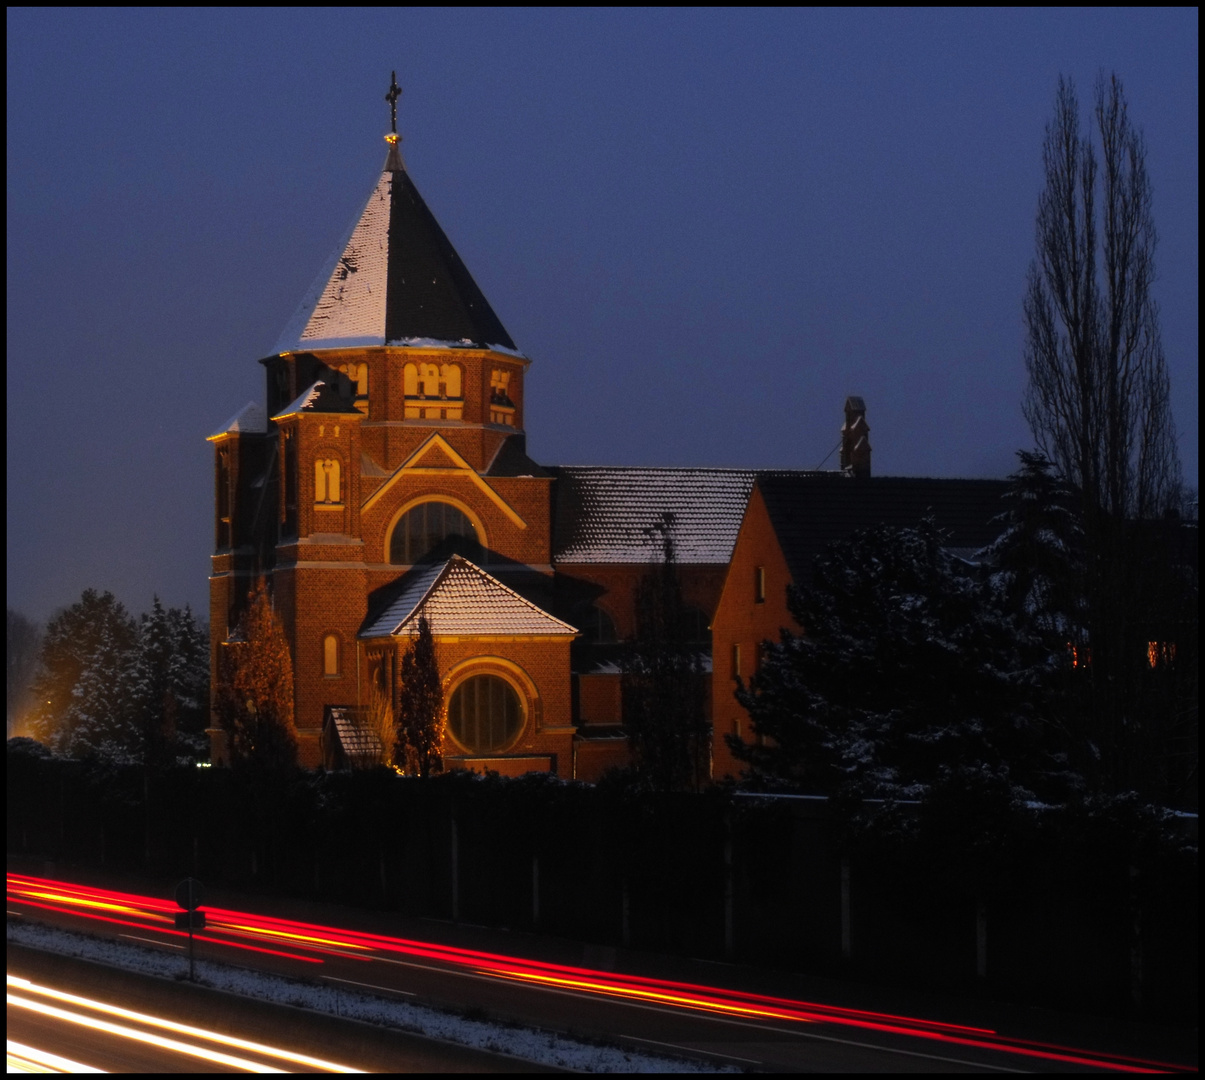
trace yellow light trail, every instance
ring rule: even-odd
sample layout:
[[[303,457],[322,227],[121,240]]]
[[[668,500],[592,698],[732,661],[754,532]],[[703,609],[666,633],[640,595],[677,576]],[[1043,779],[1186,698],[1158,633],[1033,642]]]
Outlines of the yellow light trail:
[[[266,926],[250,926],[216,920],[212,925],[213,929],[218,929],[251,937],[270,936],[286,939],[294,943],[303,943],[320,945],[336,948],[366,950],[370,948],[350,941],[330,939],[272,929]]]
[[[359,1072],[363,1070],[193,1026],[186,1025],[40,985],[16,976],[7,975],[7,985],[21,991],[191,1037],[218,1043],[231,1048],[274,1057],[290,1063],[333,1072]],[[7,1002],[64,1019],[188,1054],[208,1060],[254,1071],[285,1071],[214,1051],[210,1051],[173,1040],[59,1009],[51,1005],[26,999],[10,993]]]
[[[567,979],[531,972],[500,969],[478,969],[479,973],[503,977],[521,981],[530,981],[570,989],[622,998],[628,997],[703,1011],[765,1019],[780,1019],[814,1024],[813,1019],[791,1012],[756,1008],[715,1000],[671,994],[618,984],[593,982],[577,979]]]
[[[127,905],[111,903],[58,893],[27,890],[18,894],[31,898],[37,898],[45,900],[74,906],[92,908],[129,914],[133,914],[145,917],[147,912],[143,908]]]

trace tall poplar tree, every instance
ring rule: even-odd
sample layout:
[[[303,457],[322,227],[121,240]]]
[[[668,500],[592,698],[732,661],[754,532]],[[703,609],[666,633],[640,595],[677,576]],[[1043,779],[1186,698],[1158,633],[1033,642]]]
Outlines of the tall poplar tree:
[[[1167,568],[1151,557],[1158,528],[1151,523],[1173,513],[1180,499],[1180,470],[1157,304],[1154,295],[1156,234],[1144,139],[1131,120],[1120,79],[1101,76],[1096,85],[1092,129],[1082,134],[1079,102],[1071,80],[1059,79],[1053,121],[1047,126],[1043,151],[1045,184],[1038,203],[1035,258],[1030,268],[1024,306],[1028,386],[1023,407],[1035,439],[1078,495],[1084,536],[1086,619],[1091,656],[1089,707],[1105,784],[1119,790],[1146,786],[1153,748],[1147,732],[1148,704],[1144,697],[1147,637],[1162,616],[1149,605]]]

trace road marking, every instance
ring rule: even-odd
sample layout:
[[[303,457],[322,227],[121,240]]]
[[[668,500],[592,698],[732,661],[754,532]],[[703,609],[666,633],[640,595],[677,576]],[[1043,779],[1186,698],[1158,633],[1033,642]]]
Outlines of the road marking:
[[[627,1035],[622,1035],[624,1039],[680,1050],[696,1054],[725,1058],[731,1060],[761,1065],[763,1061],[703,1049]]]
[[[680,1018],[692,1016],[709,1021],[748,1028],[762,1032],[778,1033],[882,1052],[1001,1072],[1026,1072],[1027,1070],[961,1059],[945,1056],[816,1034],[813,1030],[796,1030],[769,1026],[749,1021],[734,1019],[705,1012],[701,1009],[676,1009],[625,1000],[610,995],[586,993],[560,989],[528,983],[521,984],[549,993],[575,997],[595,1002],[608,1001],[621,1006],[662,1013]],[[992,1052],[1007,1052],[1007,1048],[985,1048]],[[467,975],[473,978],[488,978],[480,975]],[[495,977],[502,981],[519,981]],[[917,1037],[924,1037],[920,1032]]]
[[[811,1030],[804,1031],[766,1026],[760,1023],[734,1019],[707,1012],[703,1009],[675,1009],[626,1000],[609,994],[565,990],[505,977],[466,972],[378,956],[373,958],[388,963],[464,978],[494,982],[517,982],[527,987],[548,993],[574,997],[594,1002],[608,1001],[621,1006],[646,1010],[678,1017],[690,1016],[760,1031],[810,1038],[842,1045],[975,1068],[1004,1072],[1023,1072],[1027,1070],[916,1051],[816,1034]],[[991,1052],[1007,1052],[1006,1047],[999,1050],[985,1047]],[[917,1035],[904,1037],[923,1037],[923,1032]]]
[[[185,946],[143,937],[121,933],[119,937],[127,938],[138,941],[146,942],[151,944],[183,950]]]
[[[24,916],[25,913],[11,909],[7,909],[7,915],[20,917]]]
[[[398,994],[410,997],[418,996],[415,993],[396,989],[377,986],[376,985],[328,976],[321,977],[327,981],[335,982],[367,988],[393,994]]]

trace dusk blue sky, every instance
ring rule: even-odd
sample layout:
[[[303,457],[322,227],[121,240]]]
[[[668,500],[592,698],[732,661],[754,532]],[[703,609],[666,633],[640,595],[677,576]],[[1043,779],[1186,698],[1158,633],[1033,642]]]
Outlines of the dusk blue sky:
[[[1157,291],[1186,480],[1197,485],[1198,19],[1196,10],[855,11],[811,10],[8,10],[8,604],[41,621],[88,587],[112,590],[136,613],[160,598],[206,612],[213,529],[210,433],[249,400],[264,401],[261,357],[269,353],[315,274],[366,199],[384,162],[389,71],[398,70],[403,151],[414,181],[531,366],[527,379],[528,452],[540,463],[818,467],[836,444],[846,394],[866,398],[876,474],[1002,477],[1032,440],[1023,421],[1022,294],[1033,243],[1042,140],[1060,73],[1074,77],[1086,111],[1098,70],[1117,71],[1147,142],[1159,235]]]

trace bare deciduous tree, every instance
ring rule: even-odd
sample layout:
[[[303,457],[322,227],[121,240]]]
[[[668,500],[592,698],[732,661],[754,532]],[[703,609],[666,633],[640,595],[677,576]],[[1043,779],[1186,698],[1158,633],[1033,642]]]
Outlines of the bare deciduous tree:
[[[1038,203],[1036,257],[1030,268],[1024,310],[1027,329],[1026,362],[1029,380],[1024,413],[1040,446],[1084,497],[1087,527],[1098,513],[1117,519],[1157,517],[1178,497],[1180,475],[1168,379],[1152,287],[1156,238],[1144,140],[1130,122],[1122,86],[1116,75],[1097,81],[1095,119],[1100,145],[1080,134],[1079,102],[1072,82],[1059,79],[1054,120],[1047,128],[1043,154],[1045,186]]]
[[[1036,440],[1079,495],[1085,554],[1085,593],[1090,659],[1083,683],[1082,709],[1091,729],[1103,784],[1116,790],[1159,788],[1167,746],[1145,672],[1147,639],[1164,635],[1151,602],[1167,572],[1154,553],[1175,523],[1157,520],[1174,512],[1180,500],[1180,471],[1157,305],[1152,294],[1156,237],[1144,140],[1130,120],[1120,79],[1101,75],[1096,86],[1092,134],[1081,136],[1079,101],[1071,81],[1060,78],[1053,121],[1047,126],[1043,154],[1045,185],[1038,204],[1036,254],[1030,269],[1025,300],[1027,391],[1023,409]]]

